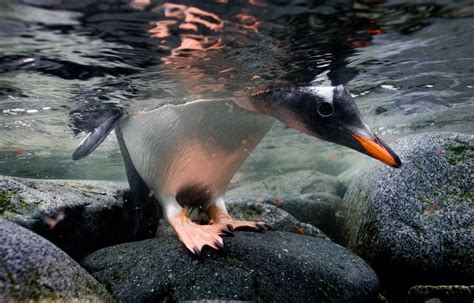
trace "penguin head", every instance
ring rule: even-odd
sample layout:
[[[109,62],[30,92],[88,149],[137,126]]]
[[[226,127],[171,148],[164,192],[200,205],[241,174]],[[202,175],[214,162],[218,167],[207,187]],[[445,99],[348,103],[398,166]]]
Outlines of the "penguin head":
[[[363,119],[350,93],[344,85],[336,86],[294,86],[267,90],[256,103],[263,113],[271,115],[291,127],[312,136],[357,150],[393,167],[398,168],[402,165],[399,157],[381,140],[373,133]]]

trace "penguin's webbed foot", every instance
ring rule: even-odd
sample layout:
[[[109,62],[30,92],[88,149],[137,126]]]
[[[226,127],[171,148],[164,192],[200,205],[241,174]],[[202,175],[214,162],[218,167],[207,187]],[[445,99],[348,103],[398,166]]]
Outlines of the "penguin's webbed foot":
[[[235,220],[229,217],[230,218],[221,218],[214,220],[213,225],[219,225],[227,228],[232,231],[234,230],[241,229],[249,229],[259,231],[264,231],[271,228],[271,227],[264,222],[245,221],[243,220]]]
[[[213,225],[200,225],[195,223],[189,218],[185,212],[184,212],[169,220],[169,221],[179,238],[183,243],[193,254],[200,255],[203,248],[206,245],[217,250],[223,247],[224,245],[221,235],[226,235],[228,232],[227,226]]]

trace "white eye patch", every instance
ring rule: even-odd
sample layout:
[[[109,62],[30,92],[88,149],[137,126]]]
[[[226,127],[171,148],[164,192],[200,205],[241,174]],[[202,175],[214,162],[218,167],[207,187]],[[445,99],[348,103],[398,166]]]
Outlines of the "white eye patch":
[[[314,94],[317,95],[323,99],[325,103],[326,102],[332,104],[333,104],[334,88],[336,87],[330,86],[312,86],[307,88]]]

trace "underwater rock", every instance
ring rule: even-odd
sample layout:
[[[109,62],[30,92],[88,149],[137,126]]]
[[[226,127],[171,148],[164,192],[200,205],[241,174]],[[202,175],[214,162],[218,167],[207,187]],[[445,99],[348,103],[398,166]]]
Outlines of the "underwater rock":
[[[474,301],[473,290],[474,292],[474,287],[465,286],[461,285],[418,285],[413,287],[409,290],[408,295],[406,302],[409,303],[430,302],[433,303],[439,302],[446,303],[471,303]]]
[[[315,226],[301,222],[287,212],[268,203],[281,200],[267,199],[257,199],[247,198],[235,199],[235,198],[227,201],[226,206],[228,211],[232,218],[237,219],[253,221],[262,221],[268,224],[273,230],[291,232],[325,239],[329,239],[324,233]]]
[[[63,302],[113,302],[112,298],[105,288],[101,285],[81,267],[67,255],[47,240],[20,226],[6,220],[0,219],[0,302],[28,302],[32,301]]]
[[[271,204],[287,212],[303,223],[311,224],[319,229],[329,236],[333,240],[340,238],[340,233],[341,220],[339,212],[342,203],[342,199],[335,195],[330,193],[313,193],[302,195],[265,200],[264,202]]]
[[[426,133],[404,137],[393,148],[402,157],[403,167],[398,170],[380,165],[369,168],[351,184],[344,198],[345,229],[347,246],[371,264],[380,276],[382,282],[406,288],[418,284],[462,284],[474,281],[474,203],[473,198],[474,136],[451,133]],[[400,275],[405,278],[399,280]]]
[[[316,233],[316,236],[322,232],[334,239],[339,237],[340,218],[338,216],[338,211],[343,201],[337,196],[329,193],[314,193],[302,195],[279,197],[272,197],[268,196],[264,197],[232,199],[228,200],[228,209],[232,211],[232,216],[249,220],[254,220],[265,221],[280,231],[298,232],[307,235],[314,235],[314,232],[307,233],[304,225],[310,226],[308,231],[314,230],[314,227],[321,230]],[[281,210],[275,212],[274,207]],[[271,207],[264,205],[269,204]],[[286,228],[278,228],[284,226]]]
[[[7,219],[35,232],[52,242],[74,258],[81,258],[86,254],[103,247],[132,240],[134,227],[132,216],[125,206],[124,190],[126,184],[99,181],[49,180],[42,180],[26,179],[0,176],[0,218]]]
[[[263,233],[247,232],[236,232],[234,237],[225,237],[225,246],[220,252],[205,248],[200,258],[191,255],[174,234],[167,238],[159,238],[118,245],[100,250],[86,257],[82,264],[97,280],[104,284],[119,302],[173,302],[187,300],[236,300],[260,302],[367,302],[376,296],[379,288],[378,278],[371,268],[361,259],[349,251],[338,245],[326,240],[284,232],[268,232]]]
[[[225,196],[232,197],[239,197],[264,195],[285,196],[291,196],[310,193],[320,192],[324,192],[342,196],[343,194],[343,189],[340,183],[336,177],[324,174],[314,170],[302,170],[290,173],[268,177],[260,181],[240,186],[227,192]]]

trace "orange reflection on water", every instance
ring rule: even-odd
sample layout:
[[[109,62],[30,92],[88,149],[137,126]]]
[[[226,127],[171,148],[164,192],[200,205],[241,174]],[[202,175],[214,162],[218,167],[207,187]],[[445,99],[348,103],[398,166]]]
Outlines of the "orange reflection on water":
[[[143,9],[148,5],[150,4],[150,0],[132,0],[130,4],[131,8],[136,9],[142,10]]]
[[[149,34],[150,33],[152,37],[161,38],[166,38],[171,36],[169,26],[178,22],[174,20],[162,20],[160,21],[155,22],[155,27],[149,30]]]
[[[214,31],[216,31],[222,28],[224,23],[216,14],[205,11],[195,7],[177,4],[171,3],[166,3],[156,9],[156,10],[160,11],[164,11],[165,17],[171,18],[175,18],[183,21],[186,23],[195,23],[200,24]]]
[[[248,0],[249,4],[257,6],[266,6],[266,4],[265,0],[249,0],[249,2]]]
[[[219,49],[225,47],[221,43],[221,38],[211,37],[202,35],[194,34],[181,34],[181,45],[174,49],[171,56],[179,56],[184,51],[200,51],[212,49]]]
[[[198,29],[197,25],[190,23],[183,23],[179,25],[179,28],[185,30],[199,31],[198,30]]]
[[[223,65],[221,60],[216,64],[209,64],[205,63],[215,58],[222,58],[222,51],[228,44],[245,46],[247,41],[258,34],[261,22],[246,9],[242,9],[227,20],[214,13],[192,6],[167,2],[151,10],[162,17],[152,23],[153,28],[149,30],[150,36],[159,40],[158,48],[167,51],[167,55],[160,58],[166,67],[174,72],[169,74],[183,84],[183,90],[190,95],[202,95],[209,93],[222,92],[226,90],[226,83],[232,79],[236,73],[233,66]],[[216,2],[227,3],[227,1],[218,1]]]
[[[234,17],[240,25],[241,25],[246,29],[251,30],[255,32],[258,32],[258,27],[260,23],[256,18],[245,11],[241,11],[241,12],[235,15]]]
[[[163,13],[165,17],[170,19],[156,21],[153,28],[149,30],[150,36],[161,39],[165,39],[173,36],[171,26],[175,26],[180,30],[191,31],[192,33],[186,32],[175,35],[181,40],[179,46],[172,48],[165,45],[168,41],[166,40],[161,41],[160,49],[167,49],[171,50],[171,54],[162,60],[167,64],[171,64],[178,65],[182,63],[173,61],[172,59],[178,57],[191,59],[202,58],[204,51],[223,48],[222,38],[218,36],[205,35],[198,33],[200,25],[216,33],[220,31],[224,25],[224,21],[215,14],[203,10],[195,7],[171,3],[166,3],[154,9],[154,11]]]

